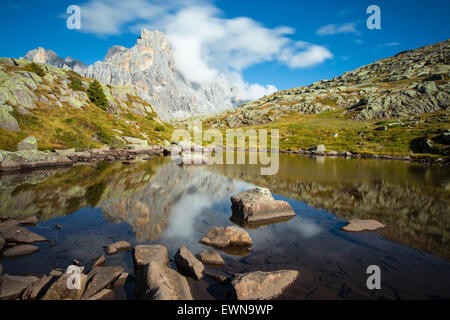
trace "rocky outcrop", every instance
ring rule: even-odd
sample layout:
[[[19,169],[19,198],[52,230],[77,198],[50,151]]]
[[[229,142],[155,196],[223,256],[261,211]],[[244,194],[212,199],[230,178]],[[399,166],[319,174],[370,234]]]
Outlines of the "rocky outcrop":
[[[64,60],[58,57],[51,51],[40,48],[30,51],[24,58],[32,61],[46,63],[58,67],[68,67],[87,77],[98,79],[102,83],[118,86],[127,86],[136,88],[140,96],[152,104],[159,116],[166,120],[175,117],[182,117],[197,114],[215,112],[230,108],[237,104],[236,98],[238,93],[237,89],[222,76],[217,77],[214,81],[204,84],[195,83],[188,80],[177,70],[172,53],[172,48],[164,32],[143,29],[135,45],[131,49],[116,45],[109,49],[103,61],[99,61],[87,67],[74,60]]]
[[[242,247],[247,248],[252,246],[253,242],[249,234],[244,230],[235,226],[228,226],[226,227],[212,227],[200,241],[200,243],[205,245],[210,246],[217,248],[231,248],[235,247],[240,248]]]
[[[65,59],[60,58],[54,51],[50,50],[46,50],[42,47],[38,47],[37,49],[31,50],[25,55],[24,59],[37,63],[43,63],[59,68],[64,68],[71,69],[77,72],[79,72],[86,69],[88,67],[84,63],[79,60],[74,60],[69,56]]]
[[[70,166],[74,163],[70,159],[65,156],[59,155],[55,153],[49,152],[45,152],[34,150],[24,150],[15,152],[1,151],[0,149],[0,172],[16,171],[21,170],[29,170],[48,167]]]
[[[278,201],[274,199],[269,189],[263,188],[257,188],[240,193],[232,197],[231,196],[233,218],[249,223],[257,223],[262,221],[275,220],[279,220],[293,217],[295,214],[290,205],[285,201]]]
[[[347,225],[342,228],[342,230],[350,232],[372,231],[385,227],[385,225],[375,220],[367,220],[353,219],[349,221]]]
[[[299,275],[299,272],[294,270],[279,270],[281,271],[269,272],[265,272],[257,271],[239,275],[232,280],[231,283],[235,291],[238,300],[266,300],[275,298],[282,294],[284,290],[296,280]]]
[[[177,266],[178,270],[179,270],[192,277],[197,280],[201,280],[203,277],[204,266],[185,246],[181,246],[175,255],[175,262]]]
[[[270,123],[293,114],[314,114],[326,111],[341,110],[343,114],[354,119],[362,120],[403,118],[441,110],[447,110],[450,106],[450,67],[448,59],[450,52],[450,39],[431,45],[400,53],[393,57],[387,58],[345,73],[330,80],[321,80],[310,85],[277,92],[255,101],[246,103],[231,111],[227,111],[210,116],[202,120],[210,122],[211,126],[221,128],[228,127],[232,128]],[[187,120],[178,124],[189,126],[192,120]]]

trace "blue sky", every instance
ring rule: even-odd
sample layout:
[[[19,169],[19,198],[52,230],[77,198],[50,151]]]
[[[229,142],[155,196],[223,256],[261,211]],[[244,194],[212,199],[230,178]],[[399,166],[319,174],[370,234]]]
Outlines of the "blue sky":
[[[376,0],[367,1],[363,0],[346,1],[324,0],[308,1],[280,0],[276,1],[260,0],[190,0],[186,1],[176,0],[136,0],[124,2],[130,4],[126,9],[120,8],[117,0],[64,1],[38,0],[8,1],[3,0],[0,4],[0,21],[3,39],[0,43],[0,56],[11,57],[22,57],[29,50],[39,46],[53,50],[64,59],[68,55],[89,64],[102,59],[110,46],[118,44],[128,47],[134,45],[141,26],[171,30],[173,39],[188,32],[202,33],[202,37],[193,36],[202,46],[202,50],[192,52],[192,61],[200,58],[199,65],[189,64],[183,70],[194,73],[198,70],[225,72],[230,78],[243,80],[247,85],[256,84],[265,88],[270,84],[281,90],[308,84],[326,78],[330,78],[382,58],[390,56],[402,51],[448,39],[450,34],[450,0],[413,1],[393,0],[386,1]],[[65,12],[68,5],[79,5],[82,9],[82,31],[66,29]],[[381,30],[370,30],[366,27],[367,7],[374,4],[381,8]],[[219,27],[226,32],[232,29],[237,17],[246,17],[243,29],[239,33],[223,36],[205,34],[205,29]],[[193,13],[187,29],[187,21],[173,22],[184,17],[180,12],[186,9]],[[139,5],[155,4],[155,8],[165,7],[160,14],[151,13],[153,7],[146,7],[141,10]],[[235,36],[241,37],[236,42],[246,40],[248,42],[236,48],[232,43]],[[258,43],[253,34],[265,34],[264,43]],[[330,34],[321,34],[318,30],[327,26]],[[302,63],[304,59],[314,58],[310,63]],[[100,3],[105,9],[94,11]],[[194,11],[193,7],[208,9]],[[260,46],[256,51],[252,47],[254,39],[255,47]],[[278,27],[290,27],[280,31]],[[179,58],[181,67],[184,62]],[[201,78],[205,74],[196,75]]]

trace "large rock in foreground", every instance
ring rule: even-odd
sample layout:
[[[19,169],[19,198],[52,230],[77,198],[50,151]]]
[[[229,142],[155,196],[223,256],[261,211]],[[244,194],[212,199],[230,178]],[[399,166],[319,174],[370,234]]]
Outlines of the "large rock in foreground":
[[[203,278],[204,265],[184,246],[181,246],[177,252],[175,256],[175,261],[178,269],[197,280],[199,280]]]
[[[354,232],[371,231],[386,227],[385,226],[385,225],[375,220],[368,220],[352,219],[354,220],[350,220],[346,226],[342,228],[342,230],[350,232]]]
[[[135,293],[137,299],[146,300],[193,300],[187,280],[184,276],[180,275],[179,273],[163,264],[153,261],[146,265],[142,271],[138,274],[136,282]]]
[[[39,280],[39,278],[32,276],[14,276],[6,274],[0,277],[0,300],[8,300],[15,299],[19,298],[26,288]]]
[[[137,245],[134,249],[134,254],[133,254],[135,266],[138,269],[143,268],[152,261],[158,262],[165,265],[169,262],[168,251],[167,247],[160,245]]]
[[[238,300],[265,300],[272,299],[282,294],[284,290],[296,280],[299,275],[299,272],[294,270],[279,270],[281,271],[269,272],[265,272],[259,271],[238,275],[231,283],[235,291]]]
[[[135,298],[142,300],[193,300],[190,289],[186,278],[167,266],[169,262],[168,251],[167,247],[160,245],[137,245],[134,250],[134,260],[136,269],[141,269],[137,274],[135,290]]]
[[[256,188],[238,194],[232,197],[231,196],[233,218],[248,223],[255,223],[263,221],[278,220],[290,218],[296,215],[287,201],[278,201],[274,199],[269,189],[263,188]]]
[[[235,226],[228,226],[226,227],[212,227],[207,233],[200,241],[200,243],[209,246],[217,248],[244,247],[250,247],[254,244],[250,236],[246,231]]]
[[[87,281],[87,277],[84,273],[80,273],[79,277],[77,282],[71,282],[72,278],[73,280],[75,276],[72,272],[71,274],[69,267],[64,274],[60,276],[58,280],[53,283],[43,297],[42,300],[80,300],[85,289]],[[69,288],[69,283],[72,283],[71,288]]]

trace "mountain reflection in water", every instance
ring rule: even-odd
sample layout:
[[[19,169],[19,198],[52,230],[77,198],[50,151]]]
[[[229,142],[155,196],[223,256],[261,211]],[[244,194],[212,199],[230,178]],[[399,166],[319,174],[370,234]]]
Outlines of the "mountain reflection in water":
[[[368,294],[351,282],[357,277],[363,288],[365,275],[364,262],[374,259],[391,271],[393,286],[388,293],[383,291],[379,296],[388,298],[411,297],[450,297],[450,263],[444,259],[450,259],[449,240],[450,230],[450,173],[446,167],[426,166],[406,162],[329,158],[314,158],[280,155],[280,172],[273,176],[261,176],[257,165],[216,165],[182,168],[163,158],[126,165],[108,162],[76,166],[72,168],[0,176],[0,216],[8,216],[18,219],[37,214],[43,227],[58,218],[93,219],[91,223],[76,222],[84,227],[71,231],[69,222],[65,228],[67,239],[59,238],[59,246],[64,248],[64,257],[59,252],[59,263],[75,252],[89,260],[100,254],[108,232],[114,232],[131,243],[162,243],[168,247],[172,256],[181,245],[185,245],[195,253],[206,248],[197,242],[211,226],[232,225],[230,196],[255,186],[268,187],[276,197],[290,202],[298,216],[288,221],[271,225],[246,228],[255,242],[254,252],[245,258],[222,253],[227,263],[223,271],[231,273],[265,269],[300,268],[306,282],[296,286],[284,297],[291,298],[302,298],[360,297]],[[389,226],[377,232],[349,234],[339,230],[350,218],[375,219]],[[201,288],[208,284],[191,281],[195,296],[202,298],[221,297],[214,289],[205,296]],[[52,248],[46,248],[24,260],[31,261],[45,256],[47,260],[39,264],[45,269],[43,263],[50,264],[53,256]],[[423,282],[414,285],[414,292],[406,288],[409,280],[399,279],[398,272],[403,268],[413,278]],[[6,269],[29,271],[17,261],[2,261]],[[98,247],[84,250],[76,249],[73,238],[79,243],[98,243]],[[96,208],[101,211],[105,223],[100,223],[94,212],[86,213],[86,208]],[[436,290],[430,293],[425,283],[436,282]],[[51,239],[50,229],[41,227],[44,235]],[[413,251],[408,248],[420,249],[437,257]],[[433,269],[434,274],[419,279]]]

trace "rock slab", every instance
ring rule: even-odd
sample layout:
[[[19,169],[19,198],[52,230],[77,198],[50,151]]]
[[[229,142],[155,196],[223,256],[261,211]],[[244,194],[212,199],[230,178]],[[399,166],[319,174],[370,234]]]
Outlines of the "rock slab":
[[[285,289],[295,281],[299,275],[299,272],[295,270],[279,270],[281,271],[267,272],[257,271],[239,275],[232,280],[231,283],[235,291],[238,300],[264,300],[273,299],[283,293]]]
[[[194,256],[185,246],[181,246],[175,255],[175,262],[178,269],[192,277],[197,280],[203,279],[204,264],[196,258]]]
[[[354,232],[371,231],[386,227],[385,226],[385,225],[375,220],[368,220],[352,219],[354,220],[350,220],[346,226],[342,228],[342,230],[350,232]]]

